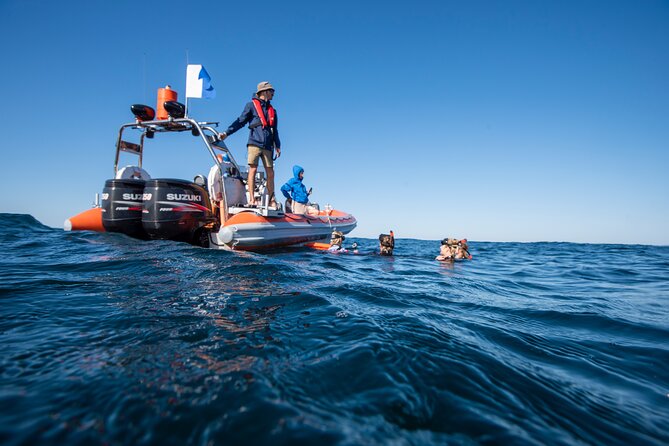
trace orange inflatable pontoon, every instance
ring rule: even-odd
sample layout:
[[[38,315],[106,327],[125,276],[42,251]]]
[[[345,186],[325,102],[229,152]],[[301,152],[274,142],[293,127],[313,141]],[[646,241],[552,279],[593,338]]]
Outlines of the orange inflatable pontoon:
[[[88,230],[100,232],[105,232],[102,222],[101,207],[96,207],[82,212],[64,221],[64,230],[68,231],[81,230]]]

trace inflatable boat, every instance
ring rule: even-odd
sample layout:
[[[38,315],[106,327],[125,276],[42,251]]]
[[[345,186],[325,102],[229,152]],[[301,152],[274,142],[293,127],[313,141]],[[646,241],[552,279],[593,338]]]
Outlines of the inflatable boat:
[[[313,210],[311,215],[301,215],[285,212],[281,205],[270,207],[264,172],[257,171],[254,191],[247,191],[246,172],[239,166],[215,129],[217,122],[200,122],[185,116],[185,106],[175,101],[167,101],[158,105],[158,120],[154,109],[144,105],[132,105],[131,110],[135,116],[135,122],[122,125],[118,134],[113,178],[106,181],[101,194],[96,194],[96,203],[93,208],[67,219],[63,228],[68,231],[83,230],[121,233],[140,240],[163,239],[181,241],[204,247],[218,249],[258,251],[327,240],[334,230],[347,234],[357,226],[356,219],[351,215],[328,206],[323,209]],[[191,180],[165,178],[153,179],[142,165],[146,139],[153,139],[156,133],[166,134],[188,132],[201,141],[215,163],[208,176],[198,175]],[[121,153],[137,156],[137,164],[118,168]],[[130,142],[125,136],[130,131],[139,132],[139,142]]]

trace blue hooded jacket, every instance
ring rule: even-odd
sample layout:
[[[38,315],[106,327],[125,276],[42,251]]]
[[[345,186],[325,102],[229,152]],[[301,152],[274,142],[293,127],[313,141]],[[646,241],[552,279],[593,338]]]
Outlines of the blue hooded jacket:
[[[245,107],[242,113],[228,128],[225,132],[228,137],[248,123],[250,131],[247,145],[253,145],[271,151],[275,148],[281,147],[278,131],[278,114],[276,114],[274,126],[270,128],[263,127],[252,100]],[[260,99],[261,107],[266,117],[267,115],[267,107],[270,102]]]
[[[295,165],[293,168],[293,177],[284,184],[281,188],[281,192],[285,197],[302,204],[308,204],[308,194],[306,188],[299,177],[299,174],[305,170],[300,165]]]

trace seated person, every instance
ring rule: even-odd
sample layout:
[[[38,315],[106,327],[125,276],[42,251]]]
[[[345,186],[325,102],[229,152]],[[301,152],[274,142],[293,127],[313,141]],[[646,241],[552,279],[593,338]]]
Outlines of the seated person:
[[[317,208],[309,204],[309,198],[308,198],[312,191],[311,189],[307,192],[306,188],[303,183],[304,170],[301,166],[295,165],[293,168],[293,177],[289,180],[281,187],[281,191],[286,199],[286,209],[290,208],[293,214],[297,214],[318,215],[319,212]]]
[[[390,234],[380,234],[379,238],[380,246],[380,255],[387,256],[392,256],[394,248],[394,234],[391,229]]]
[[[215,163],[211,168],[208,174],[208,190],[214,213],[221,218],[221,223],[223,223],[223,216],[220,210],[220,203],[223,198],[221,187],[221,178],[218,166]],[[217,156],[219,163],[223,163],[223,156],[219,153]]]

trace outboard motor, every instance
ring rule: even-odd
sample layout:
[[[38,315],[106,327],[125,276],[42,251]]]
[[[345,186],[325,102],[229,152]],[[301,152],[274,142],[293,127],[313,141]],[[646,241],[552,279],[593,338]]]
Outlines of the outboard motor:
[[[165,239],[183,241],[201,246],[208,245],[208,232],[218,221],[212,210],[208,194],[204,187],[188,181],[175,179],[154,179],[146,181],[144,189],[144,202],[142,218],[142,224],[145,231],[151,239]]]
[[[144,231],[142,223],[144,180],[136,179],[111,179],[106,181],[101,198],[102,218],[103,227],[109,232],[119,232],[135,238],[146,239],[146,234]]]

